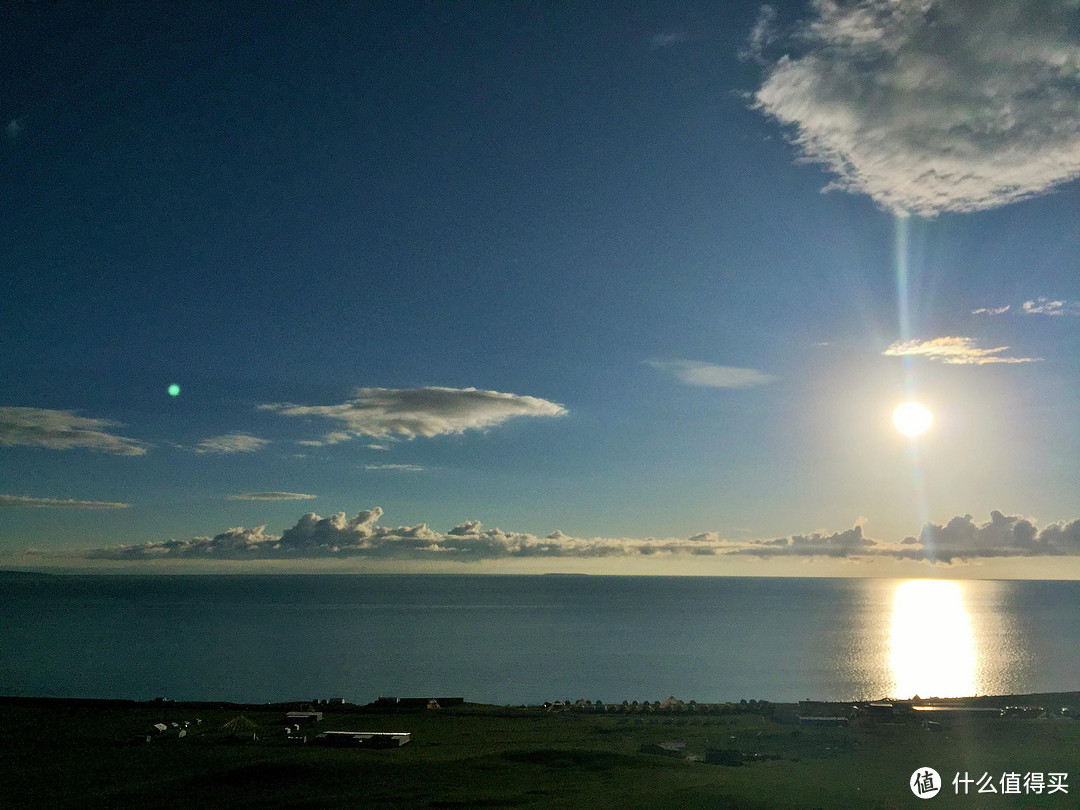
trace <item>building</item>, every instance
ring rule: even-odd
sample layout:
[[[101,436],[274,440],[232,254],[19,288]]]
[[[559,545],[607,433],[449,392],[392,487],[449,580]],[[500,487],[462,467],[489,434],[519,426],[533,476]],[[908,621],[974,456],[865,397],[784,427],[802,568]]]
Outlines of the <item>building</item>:
[[[323,717],[323,713],[314,711],[295,711],[291,712],[287,712],[284,720],[288,723],[312,724],[322,721]]]
[[[369,732],[347,731],[327,731],[316,736],[314,740],[316,744],[339,747],[388,748],[399,747],[411,742],[411,732]]]

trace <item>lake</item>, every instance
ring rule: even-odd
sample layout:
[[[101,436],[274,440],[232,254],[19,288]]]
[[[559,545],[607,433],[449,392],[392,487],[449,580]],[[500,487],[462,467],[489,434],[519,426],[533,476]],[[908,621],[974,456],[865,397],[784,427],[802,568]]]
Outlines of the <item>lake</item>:
[[[1074,663],[1080,659],[1080,582],[670,577],[357,575],[163,576],[20,576],[0,578],[0,695],[260,702],[340,697],[363,704],[380,696],[461,696],[476,702],[512,704],[583,698],[608,702],[678,698],[708,702],[762,699],[774,701],[871,699],[1080,690]]]

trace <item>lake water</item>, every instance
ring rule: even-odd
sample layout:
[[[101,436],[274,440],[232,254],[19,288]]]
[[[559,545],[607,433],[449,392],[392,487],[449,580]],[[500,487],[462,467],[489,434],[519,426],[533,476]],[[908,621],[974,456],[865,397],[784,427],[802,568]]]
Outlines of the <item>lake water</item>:
[[[553,699],[654,700],[672,696],[696,701],[845,699],[1080,690],[1080,582],[528,576],[260,576],[151,576],[6,577],[0,580],[0,694],[6,695],[262,702],[336,696],[366,703],[381,694],[405,696],[449,695],[489,703],[536,703]]]

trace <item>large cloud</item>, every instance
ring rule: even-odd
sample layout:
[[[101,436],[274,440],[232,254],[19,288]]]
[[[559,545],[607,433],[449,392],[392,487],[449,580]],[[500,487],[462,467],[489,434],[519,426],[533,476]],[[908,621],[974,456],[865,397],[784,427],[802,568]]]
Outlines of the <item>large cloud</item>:
[[[887,209],[924,215],[991,208],[1040,193],[1080,175],[1080,39],[1076,36],[1080,7],[1074,0],[906,0],[812,0],[813,15],[785,41],[791,52],[776,59],[762,53],[779,37],[770,25],[772,9],[761,15],[749,45],[767,65],[767,73],[753,100],[756,107],[792,129],[792,137],[807,159],[823,164],[837,176],[833,187],[865,193]]]
[[[1039,531],[1032,520],[1018,516],[1007,516],[996,510],[991,513],[990,521],[980,524],[975,522],[971,515],[958,516],[943,524],[927,524],[923,529],[919,539],[922,549],[912,556],[943,562],[984,557],[1056,555],[1080,555],[1080,520],[1064,523],[1052,524]]]
[[[472,388],[459,389],[435,387],[412,389],[360,388],[345,403],[334,405],[309,406],[286,403],[263,404],[259,408],[294,417],[319,417],[338,423],[339,429],[323,436],[322,442],[305,442],[309,444],[332,444],[362,436],[383,439],[396,435],[411,439],[417,436],[430,437],[447,434],[459,434],[469,429],[480,429],[495,426],[515,416],[560,416],[567,412],[561,405],[539,398]]]
[[[144,442],[106,432],[102,428],[118,427],[120,423],[107,420],[81,417],[69,410],[54,410],[23,407],[0,407],[0,445],[12,446],[17,445],[42,447],[59,450],[80,448],[102,453],[126,456],[145,455],[148,445]]]

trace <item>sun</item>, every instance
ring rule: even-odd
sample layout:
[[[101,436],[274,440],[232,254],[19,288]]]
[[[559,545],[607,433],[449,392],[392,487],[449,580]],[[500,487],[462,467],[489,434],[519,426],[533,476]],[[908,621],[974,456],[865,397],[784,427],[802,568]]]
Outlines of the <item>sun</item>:
[[[893,413],[893,423],[900,432],[908,436],[916,436],[921,434],[929,428],[933,420],[933,414],[924,406],[915,402],[907,402],[898,406]]]

